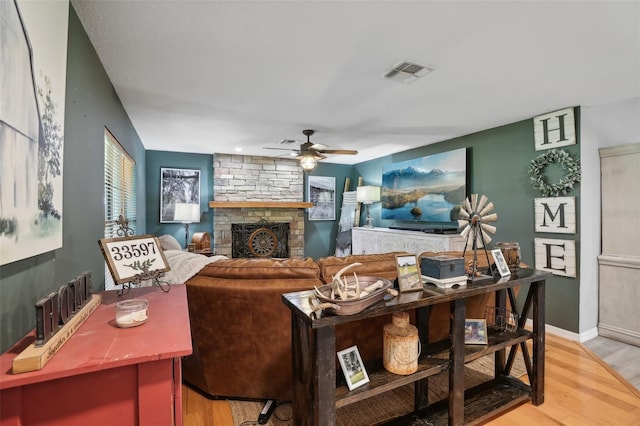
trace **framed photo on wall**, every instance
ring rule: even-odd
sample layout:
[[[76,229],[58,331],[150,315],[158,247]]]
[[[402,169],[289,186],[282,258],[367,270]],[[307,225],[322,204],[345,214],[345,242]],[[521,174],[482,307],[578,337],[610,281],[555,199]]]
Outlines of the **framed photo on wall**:
[[[337,355],[349,390],[352,390],[369,382],[369,378],[357,348],[355,345],[336,353]]]
[[[308,176],[308,185],[307,192],[309,200],[314,205],[309,210],[309,220],[335,220],[336,215],[335,202],[336,197],[335,182],[335,177],[321,176]]]
[[[180,221],[174,219],[175,209],[176,203],[197,204],[199,209],[200,201],[200,169],[161,168],[160,197],[160,223],[179,223]]]
[[[420,271],[418,267],[417,256],[415,255],[396,255],[396,259],[398,278],[398,283],[400,292],[415,291],[423,289]]]

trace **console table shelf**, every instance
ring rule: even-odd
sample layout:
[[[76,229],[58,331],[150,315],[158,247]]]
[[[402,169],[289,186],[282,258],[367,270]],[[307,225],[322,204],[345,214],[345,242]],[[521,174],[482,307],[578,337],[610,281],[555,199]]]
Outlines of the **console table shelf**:
[[[418,416],[436,424],[460,425],[465,424],[476,424],[528,400],[535,405],[543,404],[544,397],[544,289],[547,272],[522,269],[517,274],[505,279],[491,278],[475,281],[457,289],[438,289],[425,286],[423,291],[386,299],[354,315],[313,315],[308,300],[314,293],[309,291],[282,294],[283,303],[291,310],[294,382],[293,421],[295,425],[336,425],[336,408],[372,397],[411,383],[415,384],[414,413],[391,421],[388,425],[409,425]],[[337,372],[335,368],[335,327],[340,324],[408,310],[414,310],[423,350],[416,373],[407,376],[393,374],[383,369],[381,361],[366,365],[370,382],[349,392],[346,386],[336,386]],[[507,299],[514,301],[513,287],[529,285],[522,315],[514,331],[501,331],[488,327],[488,345],[464,345],[465,299],[479,294],[495,292],[496,309],[505,309]],[[495,378],[472,389],[464,390],[464,364],[487,355],[495,356]],[[448,303],[450,308],[450,338],[439,342],[428,342],[428,320],[431,307],[440,303]],[[428,378],[448,370],[450,387],[449,398],[439,402],[428,401]],[[530,386],[509,376],[513,360],[518,346],[523,350]],[[533,319],[533,331],[525,330],[526,316],[531,308]],[[528,339],[533,341],[533,355],[531,360],[527,343]]]

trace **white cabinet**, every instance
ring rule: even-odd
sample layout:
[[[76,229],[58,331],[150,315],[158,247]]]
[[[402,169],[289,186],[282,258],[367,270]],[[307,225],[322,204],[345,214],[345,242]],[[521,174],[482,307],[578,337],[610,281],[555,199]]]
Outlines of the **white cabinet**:
[[[640,144],[632,144],[616,147],[600,149],[601,173],[601,186],[602,254],[598,256],[599,268],[599,334],[604,336],[636,345],[640,345],[640,311],[637,307],[640,303],[640,246],[637,242],[640,238],[640,192],[637,185],[640,180]]]
[[[358,227],[352,229],[352,254],[370,254],[383,253],[397,251],[404,251],[418,255],[424,252],[430,251],[434,252],[451,251],[463,251],[464,247],[464,239],[458,234],[434,234],[417,231],[411,231],[382,228],[374,228]]]

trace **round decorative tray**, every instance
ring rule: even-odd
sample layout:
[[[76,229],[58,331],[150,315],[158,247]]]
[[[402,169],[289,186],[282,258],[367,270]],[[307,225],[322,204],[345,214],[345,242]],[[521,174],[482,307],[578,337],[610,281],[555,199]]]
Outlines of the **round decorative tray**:
[[[382,281],[382,287],[374,291],[370,294],[364,297],[357,299],[351,299],[343,300],[331,298],[331,284],[326,284],[317,288],[320,294],[316,293],[316,297],[322,304],[330,304],[322,310],[337,315],[349,315],[358,313],[378,302],[382,300],[387,293],[388,289],[392,288],[393,285],[391,281],[383,278],[375,277],[358,277],[358,281],[361,291],[367,287],[375,283],[379,280]],[[353,284],[356,280],[352,277],[342,279],[346,280],[348,284]]]

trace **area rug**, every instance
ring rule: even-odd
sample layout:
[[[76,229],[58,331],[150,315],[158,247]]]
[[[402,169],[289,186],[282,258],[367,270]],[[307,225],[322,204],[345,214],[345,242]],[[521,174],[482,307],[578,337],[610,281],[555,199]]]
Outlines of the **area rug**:
[[[337,409],[337,426],[373,426],[411,412],[413,408],[413,385],[406,385],[389,392]],[[465,365],[465,387],[471,387],[491,379],[494,369],[494,356],[486,356]],[[234,426],[255,424],[259,414],[263,407],[263,402],[229,400],[231,410],[234,421]],[[429,401],[437,401],[446,397],[448,393],[448,373],[444,372],[430,378],[429,385]],[[290,402],[279,403],[267,424],[269,426],[287,426],[292,425],[292,408]],[[520,377],[526,374],[526,369],[520,352],[519,351],[510,374],[515,377]]]

